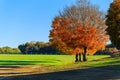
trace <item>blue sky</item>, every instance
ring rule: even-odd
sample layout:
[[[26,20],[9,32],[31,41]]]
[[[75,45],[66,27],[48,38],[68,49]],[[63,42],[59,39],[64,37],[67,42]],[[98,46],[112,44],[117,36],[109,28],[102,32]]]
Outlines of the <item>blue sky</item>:
[[[75,0],[0,0],[0,44],[1,48],[3,46],[18,47],[18,45],[24,43],[32,41],[41,41],[48,42],[49,40],[49,30],[51,29],[51,25],[52,21],[57,14],[58,16],[58,12],[62,10],[67,4],[68,6],[73,4],[77,1]],[[107,11],[112,0],[90,0],[92,4],[98,5],[100,8],[100,10]]]

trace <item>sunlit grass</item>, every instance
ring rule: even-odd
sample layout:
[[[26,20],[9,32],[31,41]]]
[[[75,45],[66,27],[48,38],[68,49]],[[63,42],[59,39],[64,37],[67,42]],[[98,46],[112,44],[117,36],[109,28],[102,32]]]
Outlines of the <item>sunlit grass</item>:
[[[41,65],[50,67],[52,70],[52,68],[55,69],[68,69],[79,68],[92,67],[90,68],[97,67],[104,67],[108,66],[112,68],[110,69],[113,69],[120,70],[120,57],[112,58],[108,55],[101,55],[87,56],[88,60],[87,62],[79,62],[75,63],[75,56],[73,55],[24,55],[8,54],[0,54],[0,66],[19,66],[34,65],[38,66]]]
[[[0,57],[0,65],[61,65],[68,64],[74,62],[74,56],[68,55],[9,55],[1,54]]]

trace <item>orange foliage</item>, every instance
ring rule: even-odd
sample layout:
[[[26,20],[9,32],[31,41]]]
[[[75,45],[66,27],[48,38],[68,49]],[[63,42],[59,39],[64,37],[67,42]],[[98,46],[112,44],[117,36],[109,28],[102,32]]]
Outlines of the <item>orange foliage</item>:
[[[63,51],[64,52],[68,49],[70,49],[70,52],[67,54],[76,54],[78,52],[82,53],[84,49],[82,48],[87,47],[87,52],[92,55],[98,50],[100,49],[104,49],[106,40],[107,40],[107,37],[103,37],[103,36],[100,30],[95,26],[83,27],[85,26],[78,24],[78,25],[73,24],[78,22],[77,21],[77,20],[72,21],[74,20],[64,18],[56,17],[53,22],[52,27],[53,28],[50,33],[50,42],[55,45],[55,47]],[[72,26],[74,25],[74,27]]]
[[[81,48],[74,48],[76,49],[72,50],[71,54],[73,55],[77,53],[81,53],[82,54],[83,53],[83,49]]]

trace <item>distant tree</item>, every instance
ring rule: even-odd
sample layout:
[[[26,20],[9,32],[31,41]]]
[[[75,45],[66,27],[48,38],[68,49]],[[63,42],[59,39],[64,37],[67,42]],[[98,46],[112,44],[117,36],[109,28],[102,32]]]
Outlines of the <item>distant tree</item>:
[[[12,48],[12,52],[10,52],[14,54],[21,53],[21,51],[17,48]]]
[[[106,29],[105,22],[105,16],[103,12],[99,11],[98,7],[91,5],[89,1],[87,0],[78,0],[77,4],[70,7],[66,7],[63,12],[60,12],[59,16],[55,17],[55,18],[52,24],[52,30],[50,32],[50,42],[57,48],[63,51],[69,50],[73,51],[77,49],[78,52],[74,53],[76,54],[76,62],[78,61],[78,57],[79,53],[82,53],[83,57],[83,61],[87,61],[86,55],[89,51],[90,53],[89,54],[94,54],[92,53],[91,52],[93,52],[95,53],[97,50],[102,49],[105,47],[105,44],[107,40],[108,35],[107,37],[105,30]],[[69,54],[71,54],[70,52]]]
[[[36,53],[34,51],[35,47],[34,49],[35,45],[34,47],[35,42],[29,42],[28,44],[28,41],[25,45],[26,48],[25,49],[26,53],[32,54]]]
[[[0,49],[0,53],[3,54],[16,54],[21,53],[19,49],[17,48],[13,48],[6,46],[5,47],[1,47]]]
[[[107,20],[106,18],[106,24],[108,27],[106,30],[109,35],[110,35],[110,39],[113,44],[118,48],[120,48],[120,0],[114,0],[110,5],[110,7],[106,16]]]
[[[24,44],[20,44],[18,47],[23,54],[57,54],[60,52],[54,48],[54,46],[53,48],[51,44],[43,42],[28,42]]]
[[[18,47],[23,54],[26,54],[25,47],[25,45],[24,44],[20,44]]]

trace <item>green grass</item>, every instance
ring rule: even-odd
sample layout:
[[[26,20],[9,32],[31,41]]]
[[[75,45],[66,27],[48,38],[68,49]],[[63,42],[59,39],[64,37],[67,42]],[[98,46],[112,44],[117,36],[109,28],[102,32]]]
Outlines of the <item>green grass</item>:
[[[9,55],[5,54],[7,55],[3,54],[0,54],[0,65],[61,65],[68,64],[74,62],[74,56],[66,55],[16,55],[14,54],[15,55],[10,54],[12,55],[7,54]]]
[[[60,66],[64,67],[65,66],[74,66],[78,65],[76,66],[89,67],[96,67],[109,66],[120,65],[120,59],[119,57],[115,58],[110,58],[110,56],[100,55],[102,56],[98,55],[100,56],[88,56],[88,60],[87,62],[83,62],[75,63],[74,60],[74,55],[23,55],[9,54],[11,55],[7,54],[0,54],[0,66],[5,66],[9,65],[11,66],[18,65],[22,66],[23,65],[38,65],[53,66]],[[120,70],[120,66],[116,66],[118,67],[116,68]]]

